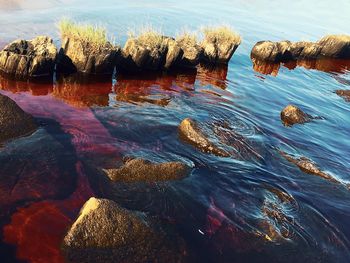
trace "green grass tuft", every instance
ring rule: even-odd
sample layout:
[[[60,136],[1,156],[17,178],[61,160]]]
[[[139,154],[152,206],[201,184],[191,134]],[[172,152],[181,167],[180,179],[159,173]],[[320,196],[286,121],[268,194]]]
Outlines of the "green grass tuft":
[[[101,26],[86,24],[78,23],[66,18],[62,18],[58,24],[58,27],[62,38],[73,38],[97,46],[104,46],[108,41],[107,32],[105,28]]]

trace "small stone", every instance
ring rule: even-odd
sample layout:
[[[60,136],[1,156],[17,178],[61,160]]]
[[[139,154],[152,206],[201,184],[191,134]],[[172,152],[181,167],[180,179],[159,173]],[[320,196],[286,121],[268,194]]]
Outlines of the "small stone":
[[[284,125],[289,126],[291,126],[295,124],[302,124],[307,122],[310,121],[311,117],[307,114],[297,107],[293,105],[287,105],[282,111],[280,115],[281,115],[281,119]]]

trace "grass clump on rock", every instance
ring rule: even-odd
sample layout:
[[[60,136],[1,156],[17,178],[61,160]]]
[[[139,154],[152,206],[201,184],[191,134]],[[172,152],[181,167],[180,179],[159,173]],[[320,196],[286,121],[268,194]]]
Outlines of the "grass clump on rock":
[[[208,62],[216,64],[227,64],[231,58],[235,51],[241,43],[241,38],[239,34],[234,31],[231,27],[227,26],[219,26],[217,27],[206,27],[202,28],[203,36],[204,34],[204,39],[202,43],[202,47],[204,51],[204,57]]]
[[[227,26],[220,26],[216,27],[206,27],[202,28],[202,32],[203,32],[205,38],[214,42],[227,43],[233,43],[237,45],[241,44],[241,38],[239,34],[234,31],[231,27]]]
[[[145,26],[147,27],[142,27],[137,33],[134,31],[129,31],[128,34],[129,38],[136,39],[137,43],[141,45],[146,47],[150,49],[160,48],[165,47],[166,43],[164,41],[164,36],[163,36],[161,31],[154,28],[150,26]]]
[[[107,31],[104,27],[95,25],[88,24],[78,23],[64,17],[58,24],[58,26],[62,39],[67,38],[71,38],[83,41],[84,42],[101,46],[105,45],[108,41],[107,35]]]
[[[119,47],[115,46],[108,41],[107,32],[105,28],[101,26],[92,25],[75,22],[69,19],[64,18],[57,24],[62,38],[62,48],[60,56],[61,59],[66,68],[72,68],[68,64],[72,63],[76,71],[86,74],[112,74],[115,66],[115,62],[119,53]]]

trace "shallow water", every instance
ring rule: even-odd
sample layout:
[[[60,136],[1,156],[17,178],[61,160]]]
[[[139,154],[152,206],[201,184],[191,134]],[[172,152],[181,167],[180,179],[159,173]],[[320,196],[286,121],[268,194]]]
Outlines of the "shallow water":
[[[334,6],[331,1],[230,1],[133,1],[129,2],[111,1],[50,0],[46,1],[0,1],[0,46],[17,38],[28,38],[48,33],[59,45],[59,38],[54,24],[63,16],[69,16],[77,20],[104,24],[120,44],[125,42],[127,29],[150,23],[161,28],[165,34],[174,35],[183,28],[196,29],[202,25],[224,23],[234,26],[243,37],[243,42],[236,52],[227,68],[209,69],[201,66],[197,72],[184,72],[128,77],[117,75],[115,79],[86,81],[83,85],[72,78],[56,80],[52,83],[30,83],[0,78],[0,93],[11,97],[26,111],[32,114],[41,126],[33,135],[2,145],[0,153],[0,188],[1,260],[5,262],[25,261],[34,262],[65,262],[59,248],[62,238],[83,204],[89,197],[95,195],[113,199],[128,208],[144,211],[170,222],[187,242],[192,252],[203,262],[350,262],[350,191],[347,186],[350,182],[349,103],[334,93],[338,89],[350,89],[349,61],[302,61],[295,65],[253,65],[249,55],[253,45],[259,40],[316,40],[329,33],[348,33],[350,5],[349,1],[340,1]],[[117,164],[126,154],[156,161],[182,160],[194,168],[191,176],[181,181],[160,184],[118,185],[108,192],[101,191],[88,180],[96,171],[94,167],[109,167]],[[201,152],[179,140],[176,127],[187,116],[204,123],[223,139],[233,158],[222,158]],[[335,183],[316,176],[304,173],[281,156],[278,150],[310,158],[340,183]],[[323,117],[306,124],[289,127],[282,126],[279,113],[289,102],[298,105],[310,115]],[[20,179],[13,182],[6,179],[14,175]]]

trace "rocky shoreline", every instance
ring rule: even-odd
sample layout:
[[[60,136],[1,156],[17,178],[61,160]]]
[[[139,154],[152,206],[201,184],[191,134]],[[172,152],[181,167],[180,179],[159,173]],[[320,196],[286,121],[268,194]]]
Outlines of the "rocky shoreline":
[[[88,75],[112,75],[115,70],[130,73],[145,71],[164,71],[181,68],[194,68],[204,62],[214,66],[228,63],[240,44],[240,40],[221,42],[217,39],[205,37],[202,43],[162,36],[156,44],[146,44],[137,37],[129,38],[123,49],[108,42],[98,46],[68,36],[63,38],[62,47],[59,51],[49,37],[41,36],[29,41],[23,40],[13,41],[0,52],[0,71],[19,79],[33,79],[51,76],[55,74],[71,74],[76,72]],[[85,204],[76,220],[71,226],[63,240],[62,249],[70,262],[113,262],[117,257],[120,262],[191,262],[191,257],[187,250],[185,241],[170,231],[171,227],[162,225],[160,221],[139,212],[125,209],[113,201],[100,198],[91,198]],[[276,42],[265,41],[256,43],[251,54],[252,59],[277,62],[307,58],[317,59],[324,57],[350,59],[350,36],[326,36],[316,43],[306,42],[293,43],[288,41]],[[185,143],[189,144],[204,154],[213,154],[222,158],[238,158],[232,153],[231,148],[243,149],[248,157],[259,155],[250,150],[248,140],[228,125],[222,124],[221,128],[206,129],[204,124],[187,117],[178,125],[178,137]],[[159,163],[155,163],[150,160],[134,158],[126,158],[121,166],[107,169],[102,168],[103,174],[110,184],[119,183],[153,183],[174,180],[182,180],[191,174],[191,167],[184,163],[175,161]],[[11,99],[0,94],[0,143],[31,134],[37,130],[38,126],[34,118],[25,112]],[[317,165],[305,157],[296,157],[279,150],[280,155],[306,173],[315,175],[334,183],[342,183],[331,175],[320,170]],[[317,118],[306,113],[296,106],[289,105],[281,111],[280,117],[283,124],[289,128],[296,124],[305,124]],[[348,91],[338,89],[336,93],[348,101],[350,96]]]

